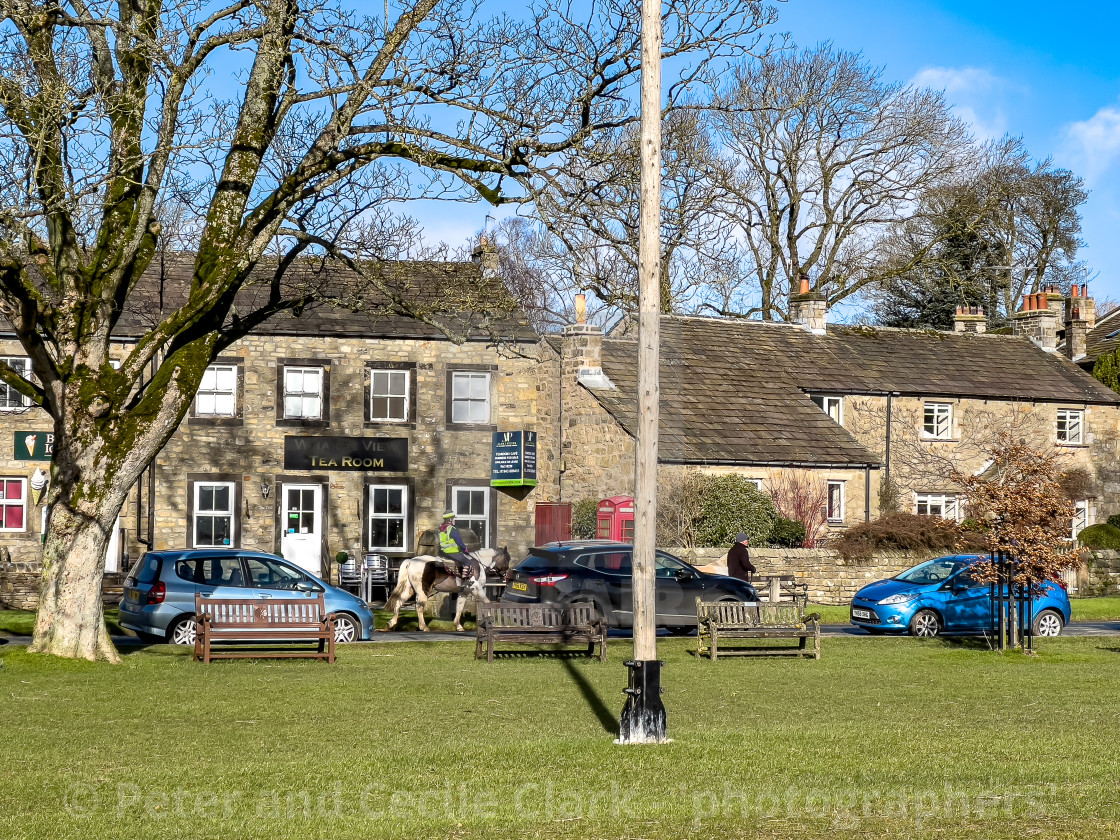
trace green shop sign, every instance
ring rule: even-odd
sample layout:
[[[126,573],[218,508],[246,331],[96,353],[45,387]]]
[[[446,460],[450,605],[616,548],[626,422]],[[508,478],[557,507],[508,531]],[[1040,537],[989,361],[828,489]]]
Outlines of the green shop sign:
[[[492,468],[490,485],[494,487],[533,487],[537,485],[537,433],[533,431],[494,432],[492,446]]]
[[[55,436],[53,432],[39,431],[15,431],[14,460],[35,461],[51,461],[53,457],[53,446]]]

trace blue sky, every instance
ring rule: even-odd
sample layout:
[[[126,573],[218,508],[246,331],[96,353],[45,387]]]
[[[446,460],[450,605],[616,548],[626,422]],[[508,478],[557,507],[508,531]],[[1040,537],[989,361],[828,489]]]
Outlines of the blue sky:
[[[779,4],[778,31],[785,31],[802,47],[829,39],[841,48],[862,52],[869,61],[883,67],[886,79],[913,82],[945,89],[949,99],[981,136],[1021,135],[1035,157],[1052,156],[1058,165],[1084,176],[1092,194],[1083,209],[1085,247],[1080,254],[1097,274],[1091,285],[1095,297],[1120,299],[1120,130],[1120,52],[1114,44],[1120,29],[1120,3],[1101,0],[1075,0],[1059,4],[1034,0],[791,0]],[[481,205],[451,207],[443,205],[414,208],[431,237],[458,246],[468,234],[481,228],[488,209]]]

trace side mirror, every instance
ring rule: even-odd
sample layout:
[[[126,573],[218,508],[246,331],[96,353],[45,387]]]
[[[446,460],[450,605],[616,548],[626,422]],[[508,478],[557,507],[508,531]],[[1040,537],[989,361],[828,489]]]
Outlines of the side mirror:
[[[676,570],[674,576],[679,581],[692,580],[695,575],[690,570],[681,568]]]
[[[306,592],[312,592],[316,590],[315,584],[308,580],[300,580],[295,586],[295,591]]]

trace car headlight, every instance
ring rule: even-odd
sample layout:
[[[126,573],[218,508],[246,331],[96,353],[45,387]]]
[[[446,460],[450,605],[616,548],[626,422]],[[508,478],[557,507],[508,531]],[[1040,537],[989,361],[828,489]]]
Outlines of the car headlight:
[[[883,605],[891,605],[904,603],[917,597],[917,593],[903,592],[888,597],[879,601],[878,604]]]

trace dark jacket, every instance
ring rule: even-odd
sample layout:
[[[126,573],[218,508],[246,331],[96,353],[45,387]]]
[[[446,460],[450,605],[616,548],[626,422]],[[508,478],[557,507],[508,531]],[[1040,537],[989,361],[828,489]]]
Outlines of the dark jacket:
[[[746,546],[741,543],[735,543],[728,553],[727,563],[729,576],[737,578],[745,581],[749,579],[748,573],[754,573],[757,571],[749,559],[749,552]]]

